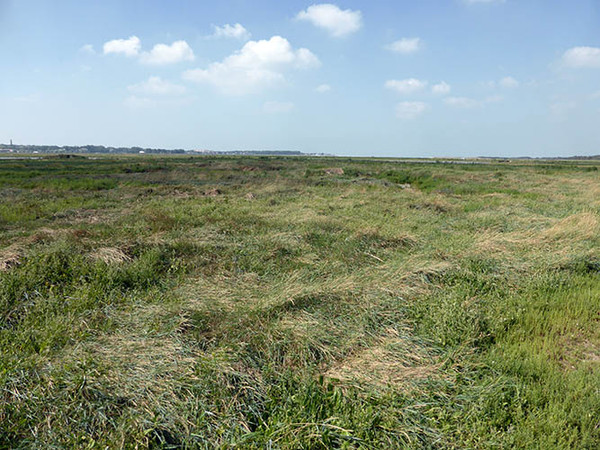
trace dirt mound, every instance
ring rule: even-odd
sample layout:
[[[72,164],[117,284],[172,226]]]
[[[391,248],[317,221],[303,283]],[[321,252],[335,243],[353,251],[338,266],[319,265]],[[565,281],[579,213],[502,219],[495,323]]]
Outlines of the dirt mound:
[[[344,170],[341,168],[326,168],[328,169],[324,169],[324,173],[328,175],[342,175],[344,174]]]

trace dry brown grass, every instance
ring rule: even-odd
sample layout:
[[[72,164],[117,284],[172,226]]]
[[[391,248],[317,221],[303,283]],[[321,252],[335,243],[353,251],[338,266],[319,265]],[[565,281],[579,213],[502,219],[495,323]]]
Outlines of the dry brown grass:
[[[563,242],[568,241],[576,241],[592,239],[600,236],[599,222],[597,214],[590,212],[584,212],[571,215],[559,221],[551,227],[544,231],[541,236],[544,240],[555,241],[559,240]]]
[[[22,257],[22,249],[16,245],[12,245],[8,247],[0,250],[0,271],[5,271],[19,264]]]
[[[326,377],[339,380],[344,384],[350,384],[354,382],[379,387],[393,386],[397,389],[412,390],[415,384],[421,381],[441,376],[440,369],[442,364],[436,358],[429,354],[424,347],[415,345],[413,341],[400,336],[397,330],[389,329],[386,336],[367,348],[363,349],[330,368],[325,374]]]
[[[129,256],[120,249],[115,247],[103,247],[99,248],[90,254],[93,259],[101,261],[109,265],[119,264],[132,260]]]

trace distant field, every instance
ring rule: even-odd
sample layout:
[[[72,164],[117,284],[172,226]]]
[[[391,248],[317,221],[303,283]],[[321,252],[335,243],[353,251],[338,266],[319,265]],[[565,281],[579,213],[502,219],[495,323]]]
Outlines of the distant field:
[[[166,157],[142,156],[0,160],[0,448],[369,448],[600,448],[600,176],[597,162],[492,162],[488,164],[418,163],[369,159],[282,157]]]

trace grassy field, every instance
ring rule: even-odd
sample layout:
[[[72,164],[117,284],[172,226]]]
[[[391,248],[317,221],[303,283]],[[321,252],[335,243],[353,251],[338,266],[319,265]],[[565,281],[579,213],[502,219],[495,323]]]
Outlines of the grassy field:
[[[426,163],[336,158],[218,157],[51,157],[0,161],[0,448],[369,448],[599,448],[600,442],[600,179],[596,163],[561,162]]]

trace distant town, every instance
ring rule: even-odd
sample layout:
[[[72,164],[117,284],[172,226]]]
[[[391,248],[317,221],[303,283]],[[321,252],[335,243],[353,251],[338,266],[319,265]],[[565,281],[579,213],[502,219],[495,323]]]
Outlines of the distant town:
[[[180,149],[165,149],[134,147],[108,147],[100,145],[68,146],[42,145],[16,145],[11,142],[10,144],[0,144],[0,153],[37,154],[85,154],[89,153],[106,154],[182,154],[217,155],[221,154],[242,155],[264,155],[311,156],[332,156],[324,153],[305,153],[300,151],[288,150],[243,150],[217,151],[205,149],[196,149],[192,150]]]

